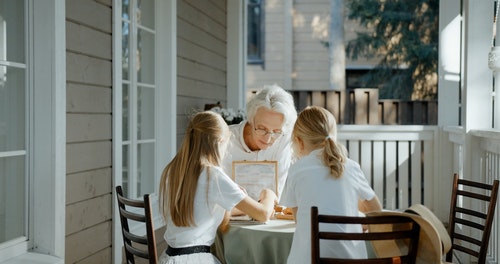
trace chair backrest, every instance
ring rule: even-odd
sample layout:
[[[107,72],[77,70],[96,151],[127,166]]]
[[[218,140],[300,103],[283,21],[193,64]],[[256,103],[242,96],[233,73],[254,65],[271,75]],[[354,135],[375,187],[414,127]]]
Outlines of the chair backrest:
[[[477,258],[479,264],[485,263],[497,199],[499,180],[494,180],[492,184],[482,183],[463,179],[459,179],[458,174],[454,174],[449,221],[449,232],[452,243],[451,249],[446,256],[446,261],[451,262],[452,260],[454,251],[459,251]]]
[[[318,207],[311,207],[311,263],[375,263],[379,264],[386,263],[415,263],[417,254],[418,244],[420,233],[420,227],[412,218],[401,215],[381,215],[361,217],[330,215],[318,215]],[[402,251],[401,255],[393,256],[384,256],[380,257],[374,256],[369,256],[365,259],[346,259],[331,257],[320,257],[320,240],[362,240],[367,242],[382,241],[402,243],[406,243],[407,248],[406,252]],[[319,231],[319,223],[338,224],[378,225],[383,225],[391,228],[381,228],[376,231],[358,233],[342,232]]]
[[[135,256],[149,260],[150,264],[157,264],[157,253],[156,244],[150,199],[148,194],[144,195],[143,200],[137,200],[124,197],[121,185],[116,187],[116,193],[122,230],[125,253],[127,263],[135,264]],[[131,232],[130,225],[133,221],[144,224],[146,231],[146,235],[139,235]]]

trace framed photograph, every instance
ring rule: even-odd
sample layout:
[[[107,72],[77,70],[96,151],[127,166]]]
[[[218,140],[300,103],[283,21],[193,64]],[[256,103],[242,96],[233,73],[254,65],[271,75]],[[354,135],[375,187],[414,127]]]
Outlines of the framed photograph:
[[[233,161],[232,166],[232,179],[246,190],[249,196],[258,201],[260,193],[263,188],[268,188],[274,191],[278,196],[278,166],[277,161]]]

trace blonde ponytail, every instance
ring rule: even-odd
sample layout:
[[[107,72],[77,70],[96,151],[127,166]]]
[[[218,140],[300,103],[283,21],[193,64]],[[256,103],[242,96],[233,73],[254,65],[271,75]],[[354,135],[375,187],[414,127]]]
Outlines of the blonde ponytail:
[[[323,160],[324,164],[330,168],[330,174],[335,178],[339,178],[343,175],[344,169],[344,165],[346,161],[347,152],[344,146],[335,142],[332,138],[325,139],[325,144],[323,154]]]

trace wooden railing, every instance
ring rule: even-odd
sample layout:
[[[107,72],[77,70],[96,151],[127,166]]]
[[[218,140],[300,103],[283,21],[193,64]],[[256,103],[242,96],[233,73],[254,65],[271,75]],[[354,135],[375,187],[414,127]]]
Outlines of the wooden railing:
[[[312,105],[321,106],[327,109],[334,114],[339,124],[366,124],[377,125],[381,124],[388,125],[437,125],[437,101],[408,101],[392,99],[379,99],[378,93],[378,89],[370,88],[358,88],[348,90],[344,92],[328,90],[329,91],[289,91],[293,96],[297,110],[300,111],[306,107]]]

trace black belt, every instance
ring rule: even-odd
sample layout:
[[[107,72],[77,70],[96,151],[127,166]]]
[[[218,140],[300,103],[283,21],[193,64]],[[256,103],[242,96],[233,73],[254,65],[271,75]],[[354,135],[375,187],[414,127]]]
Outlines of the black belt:
[[[179,248],[175,248],[168,246],[166,250],[166,254],[170,256],[174,256],[190,254],[199,253],[210,253],[210,246],[202,245],[196,245],[198,246],[194,246]]]

